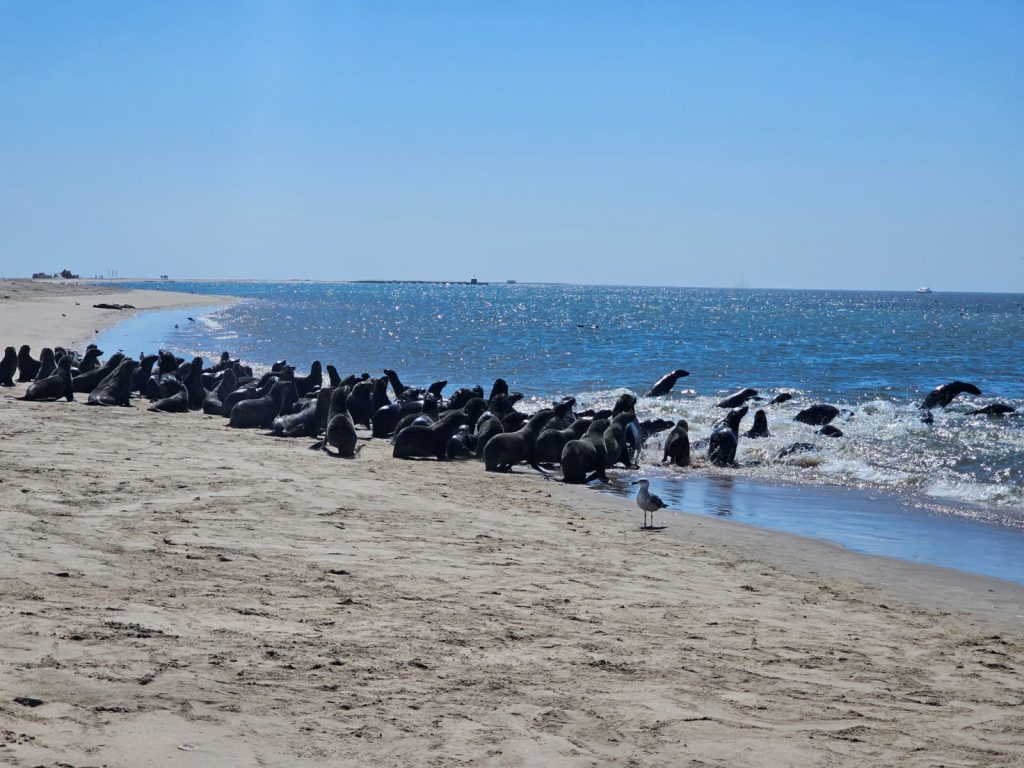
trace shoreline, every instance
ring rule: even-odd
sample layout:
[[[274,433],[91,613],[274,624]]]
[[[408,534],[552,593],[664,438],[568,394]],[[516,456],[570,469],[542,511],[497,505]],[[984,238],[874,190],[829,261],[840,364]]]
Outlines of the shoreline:
[[[845,547],[854,552],[926,564],[1024,585],[1024,577],[1014,553],[1023,547],[1021,526],[997,518],[1007,511],[998,507],[933,496],[883,484],[859,485],[832,476],[815,473],[811,478],[764,476],[748,469],[723,474],[713,468],[691,467],[682,475],[667,473],[661,466],[644,465],[653,489],[674,507],[698,499],[694,512],[708,515],[710,502],[708,490],[719,479],[737,487],[736,521],[762,529],[784,532]],[[151,335],[132,342],[104,340],[110,348],[152,346],[142,340],[156,338]],[[755,513],[751,508],[751,490],[757,490],[765,506]],[[812,508],[816,502],[826,514],[816,517]],[[906,519],[918,520],[917,530],[907,526]],[[863,496],[876,495],[878,499],[865,503]],[[269,364],[246,360],[250,364],[266,368]],[[998,541],[999,530],[1009,539]],[[924,531],[928,538],[917,536]]]
[[[696,515],[659,516],[662,534],[637,531],[639,512],[631,500],[549,481],[529,471],[483,477],[478,463],[393,460],[386,440],[370,440],[354,462],[308,451],[308,440],[272,439],[201,414],[150,414],[139,401],[129,408],[93,408],[77,403],[24,403],[0,397],[5,432],[0,472],[8,503],[0,512],[0,585],[5,595],[0,633],[0,681],[10,696],[0,704],[9,732],[0,759],[25,766],[51,762],[180,765],[185,744],[207,763],[398,765],[430,761],[501,765],[665,763],[848,765],[950,763],[1007,764],[1024,758],[1017,672],[1024,667],[1024,588],[1010,582],[861,554],[825,542]],[[11,328],[13,302],[0,305],[5,330]],[[31,708],[8,701],[26,695],[44,702]],[[57,440],[38,440],[40,424]]]
[[[242,301],[238,297],[165,291],[131,289],[95,284],[90,281],[66,280],[0,279],[0,306],[4,319],[4,331],[8,339],[17,340],[17,346],[28,343],[36,356],[41,347],[58,345],[83,348],[99,334],[122,321],[148,311],[222,304],[226,306]],[[132,304],[134,308],[122,310],[95,309],[93,303]],[[17,306],[17,312],[6,311],[2,307]],[[84,297],[97,297],[97,301],[83,300]]]

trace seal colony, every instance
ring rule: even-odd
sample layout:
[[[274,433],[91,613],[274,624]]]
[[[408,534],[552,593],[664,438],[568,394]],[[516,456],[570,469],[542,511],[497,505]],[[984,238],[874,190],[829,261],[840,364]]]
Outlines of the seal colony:
[[[636,395],[623,393],[610,411],[575,411],[576,399],[569,396],[531,413],[517,409],[524,395],[511,391],[505,378],[496,378],[486,399],[481,385],[460,388],[446,399],[447,380],[437,380],[424,388],[405,385],[393,368],[383,368],[380,376],[353,373],[343,378],[334,367],[314,360],[304,376],[282,358],[261,376],[226,351],[208,368],[201,356],[186,360],[165,349],[130,360],[118,351],[102,361],[102,350],[90,344],[83,353],[60,347],[42,349],[36,361],[28,345],[7,347],[0,368],[0,386],[31,381],[22,399],[32,401],[74,400],[75,393],[86,394],[89,405],[128,406],[132,397],[149,400],[149,411],[171,413],[198,411],[223,417],[230,428],[268,430],[264,434],[281,438],[304,438],[316,440],[310,447],[336,457],[356,458],[360,439],[389,438],[395,459],[482,460],[487,472],[510,472],[520,464],[573,485],[608,480],[606,471],[615,467],[636,469],[647,438],[669,429],[661,463],[686,468],[698,454],[714,467],[736,467],[740,439],[759,439],[770,435],[767,411],[757,409],[752,427],[744,433],[740,428],[752,402],[767,400],[753,387],[745,387],[715,404],[728,412],[713,422],[709,436],[693,440],[687,420],[639,419]],[[811,427],[809,434],[836,439],[844,434],[832,421],[855,418],[855,413],[826,403],[813,403],[799,410],[793,420]],[[959,394],[982,395],[976,385],[955,381],[937,387],[921,404],[926,423],[933,422],[932,409],[947,407]],[[677,369],[665,374],[647,392],[648,396],[663,397],[687,371]],[[999,402],[970,413],[997,418],[1015,411],[1011,406]],[[815,450],[814,443],[800,440],[779,451],[775,459]],[[766,403],[768,407],[792,400],[791,393],[779,393]]]
[[[3,527],[7,619],[0,643],[5,660],[7,745],[0,748],[1,764],[172,765],[185,757],[219,764],[330,762],[381,766],[478,761],[487,749],[509,764],[564,763],[738,764],[756,753],[767,764],[904,765],[950,755],[977,765],[1020,763],[1020,706],[1013,695],[1023,659],[1016,605],[1004,612],[1016,628],[1010,637],[961,621],[962,602],[936,607],[891,592],[928,584],[959,601],[970,582],[960,575],[859,555],[721,520],[654,512],[661,535],[634,534],[639,503],[543,479],[534,469],[486,474],[480,461],[393,460],[393,445],[338,417],[345,370],[335,381],[325,365],[320,393],[329,389],[336,406],[333,454],[363,444],[356,460],[333,459],[308,449],[315,439],[264,438],[276,428],[230,429],[225,417],[153,413],[136,386],[127,409],[2,400],[6,436],[0,469],[8,494]],[[602,422],[590,433],[603,452],[614,405],[637,412],[642,431],[614,430],[627,443],[660,426],[646,415],[657,403],[613,398],[601,419],[566,401],[563,416]],[[541,405],[509,402],[522,382],[510,379],[488,407],[489,383],[460,397],[478,397],[497,420]],[[1007,587],[986,580],[965,594],[974,606],[1009,600]],[[165,369],[164,395],[192,356],[153,360],[144,382]],[[704,411],[728,415],[710,404],[688,412],[694,441],[708,437]],[[222,399],[242,387],[261,388],[262,371],[239,385],[232,365],[222,378]],[[762,404],[774,431],[781,431],[782,411]],[[432,377],[405,377],[407,388],[426,388]],[[280,431],[301,430],[305,419],[280,421]],[[450,446],[473,435],[467,419]],[[792,422],[809,440],[816,427]],[[270,378],[288,380],[281,365]],[[514,432],[528,423],[512,416]],[[707,448],[692,454],[699,467]]]

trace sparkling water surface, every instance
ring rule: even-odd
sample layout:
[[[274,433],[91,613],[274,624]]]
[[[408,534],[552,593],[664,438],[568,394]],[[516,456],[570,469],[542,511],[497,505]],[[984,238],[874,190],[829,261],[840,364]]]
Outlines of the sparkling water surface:
[[[263,367],[282,357],[303,369],[315,358],[336,365],[343,375],[394,367],[407,383],[423,386],[442,377],[453,388],[480,383],[486,390],[498,375],[525,394],[529,409],[566,394],[578,397],[578,408],[610,406],[623,390],[640,395],[665,372],[678,367],[690,371],[669,398],[639,398],[640,418],[688,419],[692,441],[705,437],[722,411],[713,405],[727,393],[750,385],[768,397],[784,391],[795,395],[788,404],[765,407],[772,436],[764,440],[741,439],[737,470],[713,470],[697,456],[694,471],[660,467],[663,435],[648,441],[640,466],[658,493],[685,510],[715,514],[712,486],[721,476],[751,487],[843,485],[850,491],[812,496],[818,515],[834,522],[799,523],[800,496],[752,491],[732,498],[760,498],[761,514],[753,501],[734,504],[733,518],[832,540],[850,547],[1024,581],[1024,518],[1024,416],[968,416],[967,411],[998,400],[1024,411],[1024,295],[990,294],[751,290],[531,285],[283,283],[170,281],[129,286],[246,297],[246,301],[221,309],[155,312],[139,317],[103,334],[100,345],[132,353],[157,345],[214,358],[223,350]],[[975,383],[983,396],[962,396],[926,426],[917,406],[931,388],[955,378]],[[800,408],[823,401],[854,412],[835,421],[846,437],[829,439],[792,419]],[[795,442],[813,443],[815,451],[778,459],[779,450]],[[962,522],[985,534],[967,547]],[[942,539],[928,553],[922,540]],[[613,482],[610,492],[628,490]]]

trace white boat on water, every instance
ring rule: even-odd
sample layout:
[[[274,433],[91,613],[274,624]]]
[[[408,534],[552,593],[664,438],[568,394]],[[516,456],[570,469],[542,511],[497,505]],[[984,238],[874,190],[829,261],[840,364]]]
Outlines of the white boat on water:
[[[930,288],[928,287],[921,287],[917,289],[917,293],[930,293],[932,292]]]

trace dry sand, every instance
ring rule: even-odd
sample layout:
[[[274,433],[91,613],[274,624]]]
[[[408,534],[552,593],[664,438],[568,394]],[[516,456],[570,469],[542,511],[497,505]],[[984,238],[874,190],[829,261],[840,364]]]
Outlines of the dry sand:
[[[1024,764],[1024,647],[1021,640],[1022,590],[1015,585],[848,553],[828,545],[682,514],[661,535],[638,532],[640,512],[623,500],[542,479],[532,472],[486,476],[479,463],[396,462],[384,441],[369,441],[356,461],[332,459],[297,442],[231,430],[217,417],[147,413],[143,407],[100,409],[76,403],[27,403],[0,396],[0,764],[16,766],[593,765],[638,766],[1007,766]],[[5,302],[0,307],[5,344],[22,342],[26,332]],[[14,702],[20,696],[43,701],[34,707]]]

